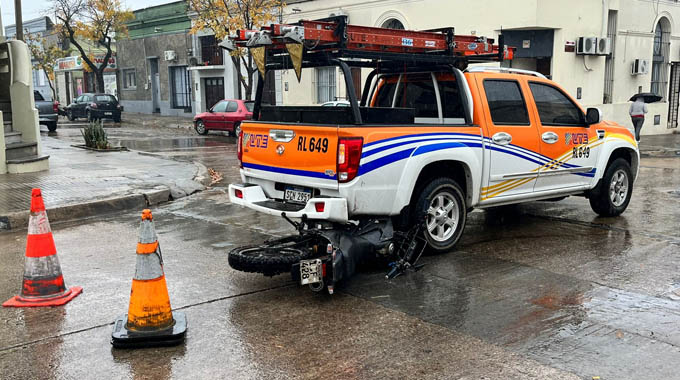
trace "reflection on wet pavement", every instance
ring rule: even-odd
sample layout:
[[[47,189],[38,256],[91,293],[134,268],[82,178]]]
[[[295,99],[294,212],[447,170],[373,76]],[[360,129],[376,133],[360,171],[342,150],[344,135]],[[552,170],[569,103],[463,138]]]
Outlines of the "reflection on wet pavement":
[[[569,223],[550,222],[521,213],[521,208],[511,208],[473,213],[458,252],[424,258],[425,268],[417,273],[385,283],[384,273],[365,273],[347,285],[346,292],[413,316],[517,351],[548,365],[586,376],[602,375],[612,379],[637,378],[647,369],[661,378],[675,376],[676,368],[665,363],[679,360],[680,333],[673,326],[680,324],[680,305],[668,292],[669,283],[677,283],[680,253],[676,245],[623,231],[587,228]],[[621,357],[637,358],[644,366],[632,368],[621,361]]]

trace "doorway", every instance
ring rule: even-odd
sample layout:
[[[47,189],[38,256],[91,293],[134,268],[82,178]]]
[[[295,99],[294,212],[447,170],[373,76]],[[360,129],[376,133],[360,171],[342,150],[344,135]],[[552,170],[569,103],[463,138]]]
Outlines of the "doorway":
[[[159,63],[158,58],[151,58],[149,59],[151,78],[152,103],[153,113],[160,113],[160,88],[159,67]]]
[[[206,110],[210,109],[216,103],[224,98],[224,79],[221,77],[214,78],[204,78],[205,96],[205,102]]]

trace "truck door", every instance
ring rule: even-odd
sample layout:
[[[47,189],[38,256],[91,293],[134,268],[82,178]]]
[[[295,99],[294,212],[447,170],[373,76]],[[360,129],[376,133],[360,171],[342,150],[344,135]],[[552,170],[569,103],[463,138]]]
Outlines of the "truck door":
[[[587,185],[591,182],[595,174],[599,143],[596,131],[586,125],[584,112],[570,97],[557,87],[547,82],[535,81],[529,81],[530,94],[536,106],[534,111],[536,115],[540,137],[540,153],[552,160],[540,169],[535,191],[546,191]]]
[[[478,79],[477,83],[483,107],[483,115],[486,120],[485,125],[485,145],[489,168],[488,177],[481,191],[481,202],[491,202],[500,198],[523,194],[532,192],[537,175],[537,168],[540,161],[536,153],[539,148],[536,125],[532,122],[528,112],[526,99],[519,81],[502,76],[488,75]]]

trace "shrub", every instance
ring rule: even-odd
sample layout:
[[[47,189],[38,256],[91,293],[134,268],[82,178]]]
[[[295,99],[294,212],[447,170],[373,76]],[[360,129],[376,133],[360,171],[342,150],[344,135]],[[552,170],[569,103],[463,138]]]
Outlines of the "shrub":
[[[108,149],[109,147],[108,137],[103,127],[103,123],[101,121],[97,122],[90,122],[87,127],[81,129],[81,133],[85,141],[85,144],[87,147],[99,149]]]

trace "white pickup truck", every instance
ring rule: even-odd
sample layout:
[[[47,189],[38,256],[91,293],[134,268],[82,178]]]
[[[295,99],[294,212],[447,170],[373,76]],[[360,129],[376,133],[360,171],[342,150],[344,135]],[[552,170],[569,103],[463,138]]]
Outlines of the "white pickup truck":
[[[449,251],[458,240],[464,227],[467,211],[471,209],[574,195],[587,196],[594,211],[607,217],[621,214],[628,205],[638,167],[639,156],[635,140],[627,128],[601,120],[597,109],[584,110],[556,84],[538,74],[473,68],[464,73],[457,72],[433,72],[406,74],[385,74],[377,77],[370,103],[360,110],[370,116],[370,111],[404,113],[409,120],[390,121],[390,117],[358,125],[342,120],[350,111],[348,107],[319,111],[294,107],[263,108],[260,121],[244,122],[238,148],[243,183],[229,186],[231,202],[273,215],[285,212],[289,217],[345,223],[354,220],[384,216],[396,217],[397,225],[408,223],[421,214],[427,214],[426,238],[431,248],[438,251]],[[271,120],[292,117],[297,113],[309,113],[309,120],[317,116],[318,122],[292,122]]]

